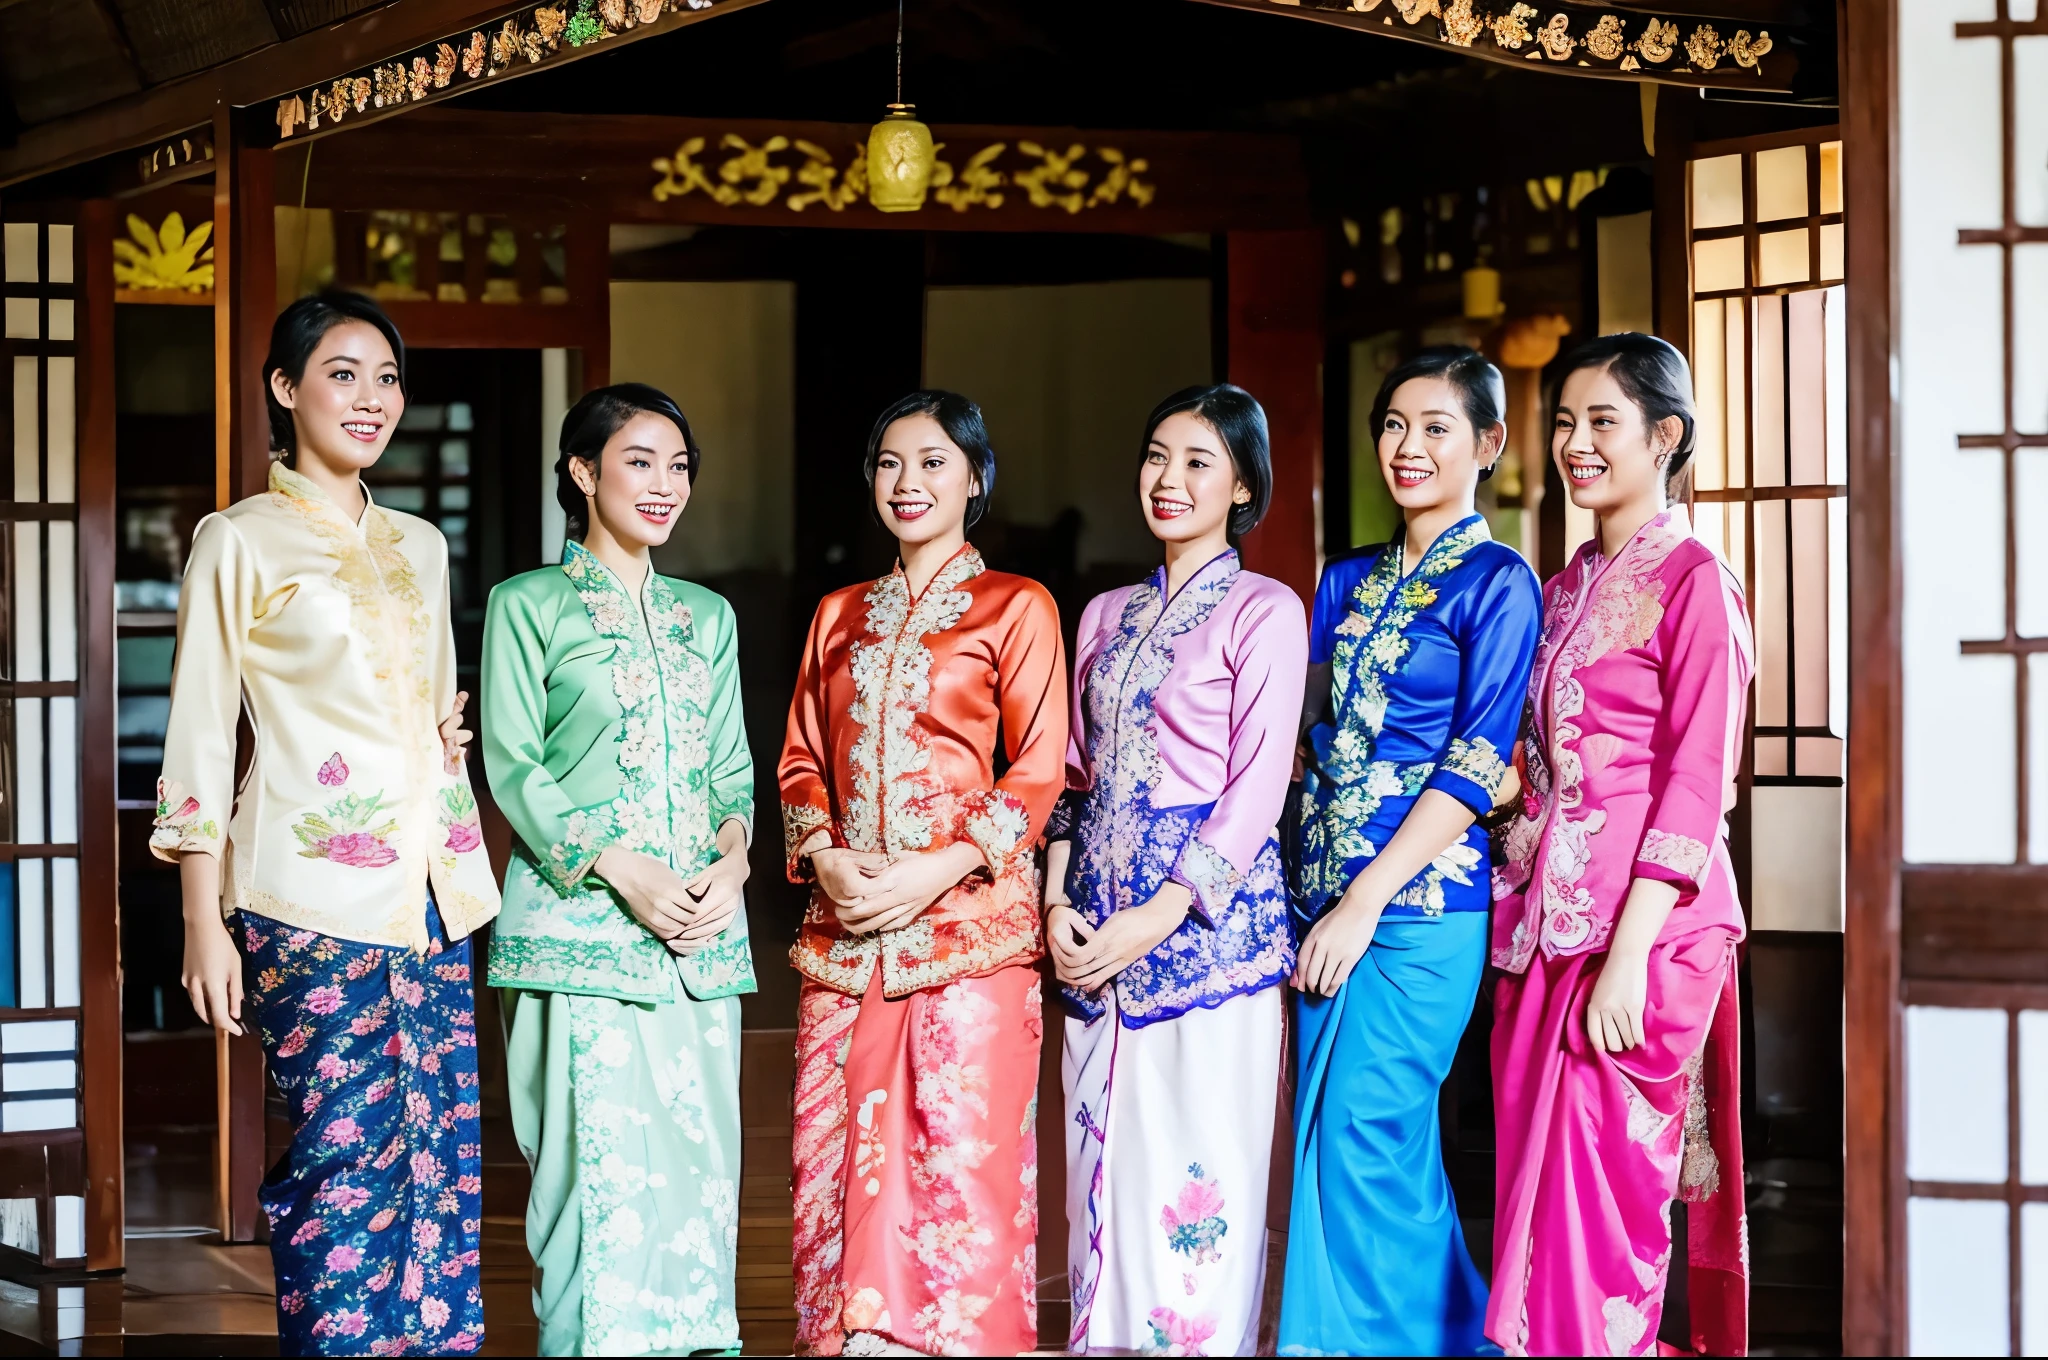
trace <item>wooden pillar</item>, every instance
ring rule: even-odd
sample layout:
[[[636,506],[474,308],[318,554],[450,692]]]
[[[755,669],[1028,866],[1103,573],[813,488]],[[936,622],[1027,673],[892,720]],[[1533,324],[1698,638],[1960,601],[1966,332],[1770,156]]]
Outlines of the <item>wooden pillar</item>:
[[[1269,420],[1274,484],[1271,505],[1264,522],[1243,543],[1246,566],[1292,585],[1306,600],[1313,597],[1320,563],[1319,500],[1324,418],[1321,379],[1325,345],[1322,312],[1324,244],[1318,230],[1228,233],[1228,370],[1231,381],[1251,392],[1264,406]]]
[[[267,484],[270,444],[262,366],[277,308],[274,225],[274,152],[243,145],[240,122],[228,105],[216,108],[214,145],[216,150],[214,205],[216,473],[216,504],[221,508],[263,490]],[[252,1029],[233,1039],[216,1032],[216,1103],[219,1131],[216,1165],[216,1201],[224,1241],[254,1241],[258,1226],[257,1190],[264,1172],[264,1070],[262,1053]]]
[[[125,1266],[123,1036],[116,848],[118,829],[113,798],[93,796],[115,788],[115,410],[113,238],[116,213],[112,200],[98,199],[82,203],[79,219],[80,352],[78,370],[78,482],[80,614],[83,663],[80,673],[81,767],[80,871],[81,1041],[85,1143],[85,1251],[88,1270],[114,1270]]]

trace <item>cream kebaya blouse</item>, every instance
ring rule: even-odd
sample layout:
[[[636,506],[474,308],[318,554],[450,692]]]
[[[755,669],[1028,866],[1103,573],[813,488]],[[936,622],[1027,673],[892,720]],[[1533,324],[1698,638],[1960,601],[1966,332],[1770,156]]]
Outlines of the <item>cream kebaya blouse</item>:
[[[181,596],[171,709],[152,850],[166,860],[195,850],[223,856],[223,914],[245,909],[292,926],[354,941],[426,950],[426,896],[430,885],[449,938],[461,938],[497,914],[500,897],[481,838],[477,809],[465,772],[445,769],[438,727],[456,692],[446,541],[425,520],[372,505],[354,522],[310,481],[278,464],[271,468],[268,491],[203,519],[196,531]],[[239,790],[235,784],[237,717],[246,708],[255,734],[254,761]]]

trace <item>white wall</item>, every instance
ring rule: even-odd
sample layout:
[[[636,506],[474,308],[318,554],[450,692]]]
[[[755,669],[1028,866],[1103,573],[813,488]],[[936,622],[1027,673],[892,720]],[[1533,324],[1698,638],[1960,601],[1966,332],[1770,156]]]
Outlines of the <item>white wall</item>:
[[[1138,448],[1145,417],[1158,401],[1181,387],[1210,381],[1209,286],[1206,280],[1144,280],[1049,287],[935,288],[927,292],[925,382],[961,392],[981,404],[998,457],[999,477],[993,514],[1016,523],[1045,524],[1071,504],[1086,516],[1080,551],[1082,568],[1097,562],[1150,563],[1159,551],[1140,516],[1134,490]]]
[[[693,579],[741,570],[788,572],[793,569],[794,371],[794,285],[777,282],[682,283],[668,282],[616,282],[611,285],[611,380],[647,382],[672,395],[689,418],[705,458],[682,522],[656,560],[662,572]]]

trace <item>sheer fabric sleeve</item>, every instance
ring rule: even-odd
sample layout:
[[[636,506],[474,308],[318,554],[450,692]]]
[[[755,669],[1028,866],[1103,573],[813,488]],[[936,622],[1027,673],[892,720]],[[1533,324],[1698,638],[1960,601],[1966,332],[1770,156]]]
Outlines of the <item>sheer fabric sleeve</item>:
[[[1668,600],[1659,627],[1664,705],[1652,734],[1652,806],[1634,869],[1634,876],[1668,881],[1686,892],[1696,892],[1732,797],[1753,657],[1750,631],[1741,595],[1715,559],[1708,559],[1690,568]]]
[[[996,660],[996,699],[1010,765],[991,790],[979,796],[967,810],[964,833],[981,848],[992,874],[1000,878],[1014,869],[1018,859],[1033,853],[1065,785],[1065,768],[1070,746],[1067,670],[1056,605],[1045,589],[1032,583],[1023,588],[1005,618]]]
[[[809,631],[799,667],[778,772],[785,837],[785,870],[792,883],[808,883],[812,875],[797,852],[820,828],[827,831],[834,846],[848,845],[833,809],[828,780],[830,746],[822,658],[828,600],[820,604]]]
[[[242,703],[241,668],[248,635],[255,619],[259,572],[251,549],[229,518],[217,514],[206,517],[197,527],[181,590],[171,702],[151,850],[158,858],[175,861],[186,853],[220,854],[233,802],[237,725]]]
[[[1229,660],[1233,676],[1224,785],[1204,825],[1189,839],[1169,877],[1193,892],[1192,910],[1211,925],[1236,896],[1279,820],[1289,781],[1307,666],[1308,638],[1303,609],[1292,592],[1281,586],[1266,592],[1236,616]]]
[[[1460,680],[1448,747],[1425,786],[1449,794],[1482,818],[1492,811],[1504,785],[1526,702],[1529,679],[1541,625],[1541,593],[1532,571],[1518,558],[1503,563],[1478,589],[1481,594],[1462,615]]]

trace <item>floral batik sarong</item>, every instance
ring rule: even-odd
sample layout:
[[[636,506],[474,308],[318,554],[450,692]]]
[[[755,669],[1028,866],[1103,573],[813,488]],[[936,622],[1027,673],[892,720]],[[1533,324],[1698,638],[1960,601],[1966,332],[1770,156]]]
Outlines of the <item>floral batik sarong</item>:
[[[1020,965],[887,1001],[878,969],[864,999],[806,981],[800,993],[794,1137],[795,1265],[799,1352],[819,1355],[856,1354],[1015,1355],[1036,1349],[1036,1094],[1042,1025],[1038,970]]]
[[[473,1354],[484,1338],[479,1272],[481,1138],[469,940],[447,945],[438,911],[429,905],[429,953],[355,943],[240,912],[252,1023],[293,1120],[292,1144],[258,1191],[271,1228],[281,1352],[288,1355]]]

